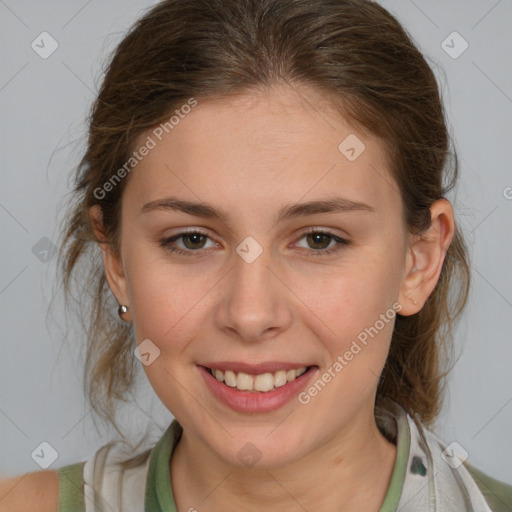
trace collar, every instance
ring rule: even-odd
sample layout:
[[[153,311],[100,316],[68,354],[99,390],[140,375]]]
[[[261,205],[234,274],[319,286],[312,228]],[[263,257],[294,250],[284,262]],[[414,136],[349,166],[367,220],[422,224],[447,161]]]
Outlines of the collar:
[[[379,512],[464,512],[471,510],[482,512],[492,512],[475,483],[466,469],[451,453],[443,443],[431,432],[423,427],[419,421],[414,419],[397,403],[389,399],[376,409],[376,421],[383,434],[397,445],[396,458],[388,490]],[[154,512],[177,512],[171,487],[170,470],[170,462],[172,454],[180,439],[183,431],[181,425],[174,419],[155,446],[151,453],[146,483],[145,502],[145,509]]]

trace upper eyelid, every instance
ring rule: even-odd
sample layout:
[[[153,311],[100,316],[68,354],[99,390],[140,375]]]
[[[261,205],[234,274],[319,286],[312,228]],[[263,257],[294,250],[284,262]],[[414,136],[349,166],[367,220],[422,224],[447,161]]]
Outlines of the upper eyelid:
[[[302,236],[309,233],[314,232],[319,232],[323,233],[328,234],[342,238],[346,237],[348,235],[339,234],[335,228],[325,227],[320,227],[314,226],[312,227],[304,228],[300,230],[298,236]],[[197,233],[214,239],[215,237],[210,235],[210,233],[207,228],[203,228],[199,227],[195,228],[181,228],[182,230],[175,233],[166,238],[178,237],[189,234],[193,234]]]

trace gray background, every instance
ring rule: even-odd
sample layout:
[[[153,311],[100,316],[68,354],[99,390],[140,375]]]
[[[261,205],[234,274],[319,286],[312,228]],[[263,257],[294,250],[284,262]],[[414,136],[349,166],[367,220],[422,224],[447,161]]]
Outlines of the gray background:
[[[85,143],[85,118],[101,79],[101,66],[110,51],[142,10],[156,2],[140,0],[50,0],[46,1],[0,0],[0,28],[2,63],[0,74],[1,172],[0,203],[1,256],[0,295],[2,346],[0,361],[0,476],[8,476],[41,469],[30,456],[43,440],[49,443],[59,454],[49,469],[84,460],[116,434],[110,430],[96,427],[83,397],[80,329],[64,317],[60,295],[55,298],[52,315],[46,315],[54,293],[56,257],[44,252],[58,237],[57,221],[67,198],[70,174],[80,159]],[[472,257],[473,287],[467,308],[456,334],[457,350],[462,354],[450,378],[449,391],[436,431],[448,442],[457,441],[469,454],[469,461],[490,475],[512,483],[512,378],[511,374],[512,350],[509,321],[512,314],[512,232],[512,142],[511,0],[414,0],[382,0],[382,4],[397,15],[432,63],[441,82],[448,115],[460,157],[461,175],[457,191],[450,196],[459,222],[467,234]],[[121,409],[128,433],[139,433],[149,425],[148,445],[156,441],[172,417],[154,394],[142,374],[135,402]],[[45,30],[59,43],[56,51],[44,60],[30,45]],[[455,59],[464,42],[457,36],[445,39],[456,30],[470,47]]]

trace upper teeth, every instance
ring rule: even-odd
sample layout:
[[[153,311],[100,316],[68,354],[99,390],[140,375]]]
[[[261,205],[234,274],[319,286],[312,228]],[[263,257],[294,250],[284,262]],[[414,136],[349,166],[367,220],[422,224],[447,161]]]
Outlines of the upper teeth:
[[[282,370],[272,373],[267,373],[256,375],[252,375],[241,372],[235,372],[228,370],[225,372],[219,369],[212,369],[212,374],[218,381],[223,382],[230,387],[235,387],[239,390],[246,391],[255,391],[266,392],[282,386],[289,382],[294,380],[306,371],[308,367],[301,367],[301,368],[289,370]]]

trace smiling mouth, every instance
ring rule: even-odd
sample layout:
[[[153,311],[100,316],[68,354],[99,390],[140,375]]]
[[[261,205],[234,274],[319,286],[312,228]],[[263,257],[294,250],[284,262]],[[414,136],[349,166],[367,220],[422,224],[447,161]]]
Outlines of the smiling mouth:
[[[314,366],[305,366],[300,368],[287,370],[279,370],[275,372],[255,375],[242,372],[236,372],[229,370],[224,371],[219,369],[205,367],[208,372],[218,381],[223,383],[230,388],[235,388],[240,391],[245,391],[261,393],[266,393],[279,388],[295,380],[312,369]]]

